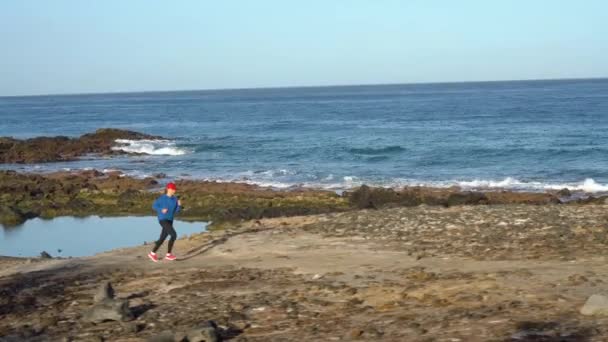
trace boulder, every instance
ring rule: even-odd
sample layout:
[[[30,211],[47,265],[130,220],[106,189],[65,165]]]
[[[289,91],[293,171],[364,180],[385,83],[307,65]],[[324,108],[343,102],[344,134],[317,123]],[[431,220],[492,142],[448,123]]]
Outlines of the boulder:
[[[580,310],[580,313],[584,315],[608,315],[608,297],[599,294],[595,294],[590,296]]]
[[[188,331],[186,337],[188,342],[215,342],[220,341],[220,337],[217,325],[212,321],[203,322],[196,327]]]
[[[110,282],[104,282],[97,291],[93,298],[95,303],[83,316],[83,320],[87,322],[96,323],[100,323],[106,321],[127,321],[133,319],[133,314],[130,310],[128,300],[114,299],[114,291]]]
[[[133,316],[129,308],[128,302],[127,300],[108,299],[96,304],[83,315],[83,320],[87,322],[96,323],[100,323],[106,321],[127,321],[133,318]]]

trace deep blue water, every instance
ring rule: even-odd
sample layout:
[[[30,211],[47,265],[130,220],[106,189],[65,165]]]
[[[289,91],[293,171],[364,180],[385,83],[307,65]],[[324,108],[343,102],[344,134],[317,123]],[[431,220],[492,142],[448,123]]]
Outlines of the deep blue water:
[[[540,190],[565,187],[608,191],[608,79],[532,81],[266,89],[25,97],[0,97],[0,135],[22,138],[44,135],[62,135],[75,136],[103,127],[123,128],[169,137],[173,142],[157,142],[150,146],[136,145],[132,149],[154,153],[184,154],[116,158],[31,166],[6,165],[2,168],[42,171],[65,168],[119,169],[140,176],[163,172],[173,177],[189,177],[224,180],[238,180],[278,186],[301,184],[314,187],[345,188],[363,183],[388,186],[411,184],[485,186]]]

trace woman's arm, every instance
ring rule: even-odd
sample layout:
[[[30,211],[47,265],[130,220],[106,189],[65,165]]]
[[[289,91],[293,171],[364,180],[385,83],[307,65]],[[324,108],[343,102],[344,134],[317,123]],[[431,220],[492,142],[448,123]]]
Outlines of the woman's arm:
[[[161,198],[160,197],[156,199],[153,203],[152,208],[156,211],[158,212],[159,211],[162,209],[161,206],[160,202]]]

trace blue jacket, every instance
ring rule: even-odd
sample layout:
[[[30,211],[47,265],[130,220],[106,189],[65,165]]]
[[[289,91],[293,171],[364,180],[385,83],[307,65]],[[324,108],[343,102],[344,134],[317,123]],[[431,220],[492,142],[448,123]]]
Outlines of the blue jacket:
[[[178,205],[178,199],[174,196],[170,197],[165,194],[157,198],[154,202],[152,206],[153,209],[156,210],[159,220],[173,220],[175,213],[179,212],[181,208]],[[163,214],[161,209],[166,209],[164,208],[168,209],[167,213]]]

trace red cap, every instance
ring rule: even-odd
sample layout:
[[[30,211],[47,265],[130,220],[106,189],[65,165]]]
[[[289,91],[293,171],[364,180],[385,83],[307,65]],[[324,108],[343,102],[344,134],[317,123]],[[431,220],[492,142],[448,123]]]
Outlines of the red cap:
[[[167,184],[166,189],[169,189],[176,190],[176,185],[173,183],[171,182]]]

